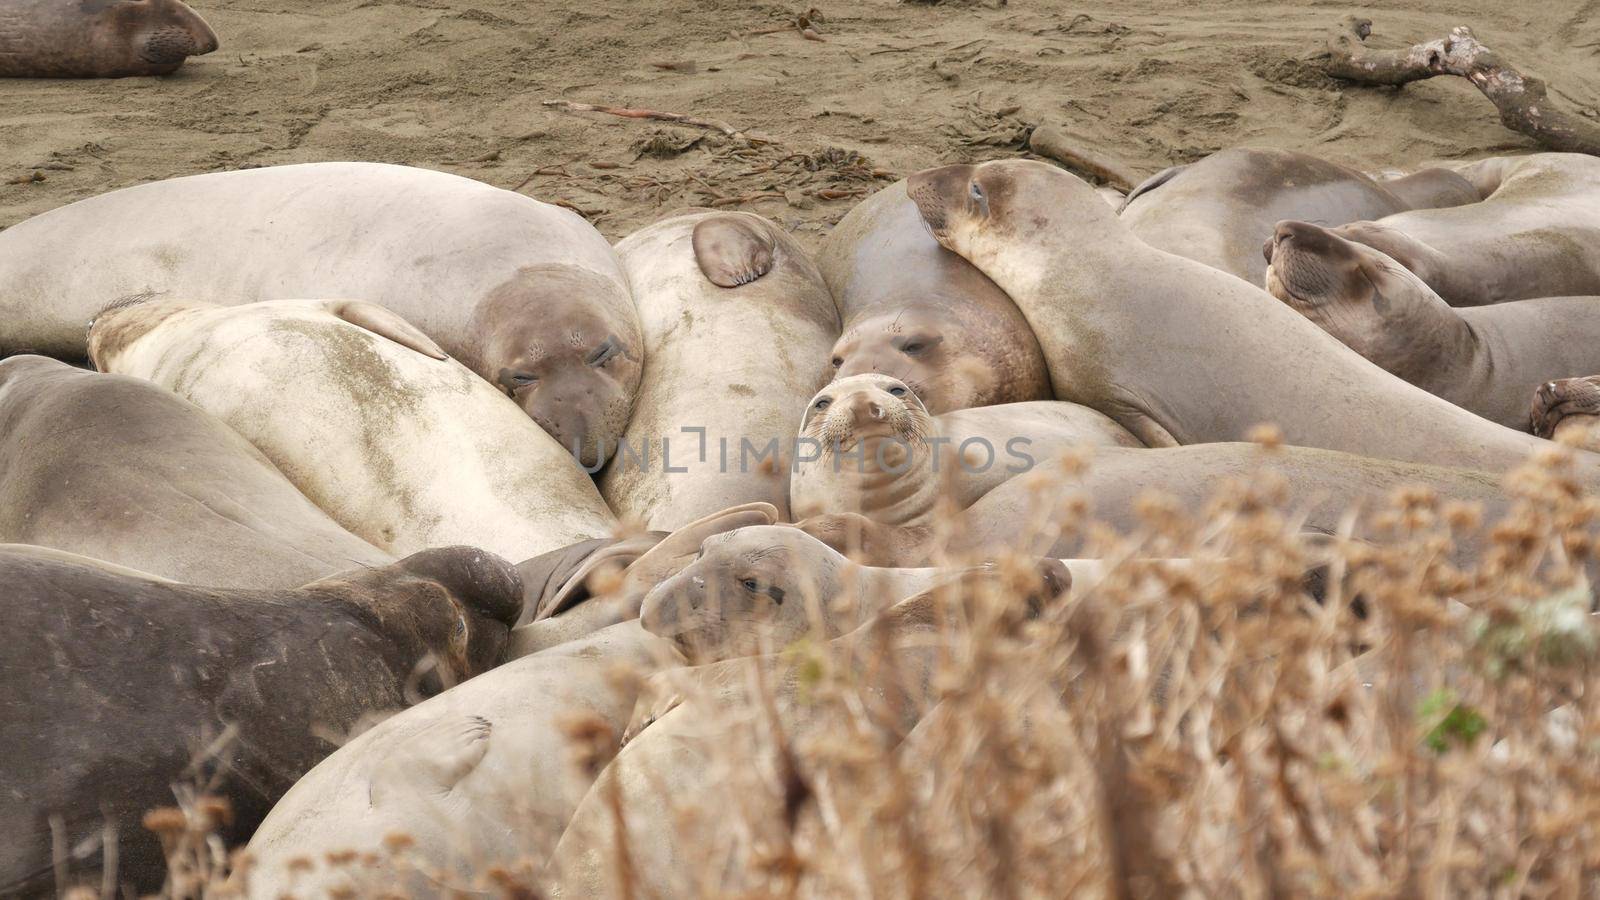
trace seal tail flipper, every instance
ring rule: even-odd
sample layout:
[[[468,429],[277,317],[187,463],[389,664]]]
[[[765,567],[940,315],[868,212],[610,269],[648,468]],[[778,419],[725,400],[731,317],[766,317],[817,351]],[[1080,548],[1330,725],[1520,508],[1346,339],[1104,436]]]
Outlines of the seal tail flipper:
[[[369,802],[373,805],[381,804],[385,797],[402,790],[411,791],[422,789],[434,793],[446,793],[478,766],[488,752],[492,726],[488,719],[475,715],[447,715],[425,727],[406,741],[373,776],[369,785]]]
[[[737,287],[755,281],[770,271],[774,261],[774,241],[763,223],[751,216],[734,213],[726,213],[705,218],[695,226],[692,236],[692,244],[696,260],[702,272],[712,283],[725,288]]]
[[[448,355],[430,338],[399,315],[377,304],[359,300],[342,300],[330,302],[329,310],[335,315],[348,322],[436,360],[448,359]]]
[[[1167,183],[1187,168],[1188,164],[1173,166],[1163,170],[1148,178],[1135,187],[1126,196],[1117,211],[1119,215],[1138,197],[1155,189]]]

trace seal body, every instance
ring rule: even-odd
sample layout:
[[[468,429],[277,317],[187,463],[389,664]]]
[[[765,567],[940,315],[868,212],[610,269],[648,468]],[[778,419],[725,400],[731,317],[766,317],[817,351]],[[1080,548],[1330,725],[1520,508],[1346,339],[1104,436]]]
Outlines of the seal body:
[[[1334,225],[1386,216],[1413,208],[1455,206],[1480,200],[1467,179],[1443,169],[1431,169],[1402,179],[1379,181],[1348,167],[1304,153],[1269,149],[1231,148],[1214,153],[1198,162],[1159,173],[1130,194],[1119,216],[1128,230],[1151,246],[1209,265],[1259,285],[1266,269],[1259,250],[1277,222],[1284,219],[1310,220]]]
[[[114,572],[96,564],[0,550],[0,602],[11,637],[0,649],[7,690],[0,694],[8,763],[0,777],[0,830],[0,893],[27,892],[52,884],[52,816],[63,822],[68,870],[99,884],[100,838],[108,823],[117,830],[117,877],[145,893],[161,887],[165,867],[157,836],[140,823],[147,810],[174,805],[173,785],[188,785],[230,801],[234,815],[220,832],[227,844],[243,843],[281,795],[366,718],[405,707],[408,684],[430,691],[477,674],[497,662],[520,601],[520,585],[510,564],[472,548],[452,548],[419,554],[389,566],[365,569],[284,591],[221,590],[186,586]]]
[[[141,379],[88,372],[45,357],[21,356],[0,360],[0,540],[58,548],[186,583],[218,587],[288,588],[349,568],[386,565],[393,558],[343,529],[307,499],[247,440],[197,407]]]
[[[403,886],[411,897],[438,894],[442,885],[417,872],[417,866],[396,867],[387,848],[391,834],[412,839],[406,854],[464,885],[495,864],[514,870],[553,848],[592,780],[572,759],[573,745],[563,727],[568,722],[602,723],[620,736],[633,709],[639,680],[612,677],[619,666],[629,665],[640,675],[664,664],[681,663],[673,649],[631,620],[561,647],[518,659],[388,719],[339,749],[306,775],[275,806],[250,842],[249,897],[336,894],[342,885],[361,893]],[[297,872],[290,862],[299,858],[310,862],[310,870]],[[339,851],[356,851],[344,865],[334,862]],[[355,860],[368,852],[380,861],[367,866]]]
[[[98,319],[89,339],[94,360],[100,369],[145,378],[200,406],[250,440],[309,498],[348,530],[396,556],[435,546],[467,543],[519,560],[613,531],[614,518],[574,459],[492,387],[453,360],[432,358],[395,340],[426,350],[427,341],[382,307],[356,305],[359,313],[340,318],[349,305],[335,301],[272,301],[233,307],[156,300],[112,310]]]
[[[1068,173],[1037,162],[1001,161],[977,166],[950,166],[913,175],[909,190],[938,239],[983,269],[1015,299],[1042,342],[1057,398],[1084,404],[1111,417],[1150,447],[1239,440],[1261,423],[1276,424],[1289,444],[1434,465],[1502,472],[1523,461],[1540,443],[1529,436],[1495,425],[1400,380],[1346,348],[1261,289],[1208,266],[1150,247],[1127,230],[1085,183]],[[1591,460],[1582,460],[1583,478],[1598,480]]]
[[[1387,216],[1372,222],[1353,222],[1335,230],[1341,236],[1376,248],[1414,272],[1452,306],[1469,306],[1540,297],[1600,294],[1600,160],[1586,154],[1544,153],[1524,157],[1494,158],[1463,167],[1461,173],[1488,191],[1483,201],[1451,209],[1415,210]]]
[[[1600,297],[1560,297],[1529,299],[1478,307],[1452,308],[1419,277],[1376,249],[1344,239],[1334,232],[1309,223],[1281,222],[1276,228],[1266,282],[1269,292],[1377,365],[1433,394],[1509,428],[1528,430],[1530,399],[1542,383],[1600,371]]]
[[[217,36],[197,12],[178,0],[0,0],[0,77],[74,78],[167,75],[177,70],[188,57],[208,54],[218,48]]]
[[[126,297],[206,298],[222,304],[305,297],[347,297],[379,303],[395,311],[486,380],[505,391],[565,447],[591,448],[603,440],[614,445],[630,413],[642,365],[638,322],[621,268],[609,245],[593,227],[570,211],[459,176],[410,167],[369,163],[312,163],[190,176],[122,189],[42,214],[0,233],[0,282],[9,286],[0,302],[0,353],[28,350],[68,359],[83,357],[85,328],[100,310]]]
[[[788,497],[782,458],[796,421],[812,394],[826,379],[826,354],[839,332],[838,312],[820,274],[799,246],[772,222],[748,213],[689,211],[670,216],[632,235],[616,245],[631,283],[644,330],[646,363],[642,392],[623,439],[627,449],[617,451],[600,479],[601,490],[618,515],[637,517],[650,529],[672,530],[717,510],[757,500],[772,503],[786,518]]]
[[[1038,343],[1017,308],[1000,288],[963,259],[939,246],[927,232],[901,181],[874,194],[852,209],[829,234],[818,261],[843,315],[843,332],[831,351],[836,379],[873,372],[894,376],[909,385],[933,415],[968,407],[1049,399],[1048,375]]]

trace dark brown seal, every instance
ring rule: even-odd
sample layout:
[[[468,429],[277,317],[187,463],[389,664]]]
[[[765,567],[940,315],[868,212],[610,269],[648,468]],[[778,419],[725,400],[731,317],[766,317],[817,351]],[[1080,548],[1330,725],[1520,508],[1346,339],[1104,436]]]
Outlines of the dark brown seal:
[[[222,836],[229,845],[246,841],[270,808],[297,780],[369,718],[405,707],[414,688],[426,694],[496,665],[521,606],[521,584],[511,564],[475,548],[446,548],[421,552],[392,565],[345,573],[292,590],[217,590],[151,580],[107,570],[91,560],[68,561],[22,550],[0,551],[0,609],[9,638],[1,644],[0,749],[8,759],[0,774],[0,895],[37,892],[52,884],[52,816],[64,825],[69,867],[80,877],[101,866],[101,837],[108,822],[117,833],[118,879],[145,895],[161,887],[164,866],[157,838],[140,824],[148,809],[174,806],[173,786],[210,782],[204,792],[228,798],[234,812]]]
[[[0,77],[76,78],[168,75],[178,69],[188,57],[209,54],[218,48],[218,38],[200,15],[180,0],[0,0]]]

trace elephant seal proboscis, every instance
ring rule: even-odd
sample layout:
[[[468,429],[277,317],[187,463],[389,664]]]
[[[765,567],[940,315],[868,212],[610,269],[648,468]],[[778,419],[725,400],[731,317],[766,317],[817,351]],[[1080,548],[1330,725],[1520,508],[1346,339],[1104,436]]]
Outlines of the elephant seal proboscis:
[[[522,657],[383,721],[335,752],[307,774],[274,807],[247,848],[252,861],[243,884],[249,897],[332,896],[400,889],[407,896],[430,896],[465,886],[495,866],[526,877],[556,843],[595,775],[574,761],[574,736],[588,734],[599,740],[620,738],[633,710],[641,676],[661,666],[682,664],[672,647],[630,620],[549,651]],[[618,668],[629,667],[634,677],[618,677]]]
[[[592,484],[568,453],[493,388],[454,360],[439,359],[438,348],[392,311],[363,301],[274,300],[231,307],[178,300],[152,300],[108,310],[97,319],[88,339],[92,357],[100,369],[145,378],[171,390],[225,422],[258,447],[310,499],[351,532],[398,556],[434,546],[467,544],[519,561],[581,540],[610,535],[617,524]]]
[[[1380,250],[1416,274],[1452,306],[1471,306],[1542,297],[1600,294],[1600,159],[1581,153],[1542,153],[1524,157],[1494,158],[1460,168],[1460,173],[1489,190],[1482,202],[1448,209],[1415,210],[1390,215],[1374,221],[1355,221],[1337,228],[1334,233]]]
[[[1403,379],[1476,414],[1512,429],[1529,427],[1529,399],[1542,382],[1600,372],[1600,297],[1557,297],[1521,300],[1481,307],[1452,308],[1417,276],[1375,248],[1350,241],[1321,226],[1292,221],[1277,223],[1265,283],[1270,293],[1372,362]]]
[[[647,528],[672,530],[707,514],[744,502],[771,502],[786,517],[787,491],[780,451],[811,394],[827,379],[825,358],[839,331],[838,313],[820,274],[796,242],[770,221],[749,213],[689,210],[669,216],[627,237],[615,247],[630,280],[644,333],[645,371],[639,398],[619,449],[599,479],[601,491],[619,516],[638,518]]]
[[[1149,447],[1240,440],[1264,422],[1280,426],[1285,443],[1368,456],[1501,473],[1524,461],[1542,442],[1484,420],[1381,370],[1257,287],[1213,268],[1148,246],[1129,232],[1080,178],[1042,163],[1008,160],[975,166],[949,166],[912,175],[909,190],[937,238],[983,270],[1015,300],[1041,340],[1057,398],[1080,403],[1112,417]],[[1578,463],[1584,480],[1600,484],[1592,459]]]
[[[520,585],[510,564],[470,547],[421,552],[391,565],[347,572],[292,590],[227,590],[193,587],[119,573],[96,563],[47,558],[37,553],[0,551],[0,604],[10,637],[0,648],[7,689],[0,696],[8,762],[1,777],[0,894],[48,889],[53,879],[52,818],[64,829],[56,839],[72,855],[61,863],[81,875],[100,865],[101,837],[108,825],[116,831],[117,879],[146,894],[161,888],[166,868],[159,840],[140,823],[147,810],[172,806],[174,785],[195,785],[232,803],[232,820],[220,834],[229,845],[243,842],[284,792],[366,720],[407,706],[409,697],[473,677],[497,663],[520,605]]]
[[[83,333],[99,310],[125,297],[202,298],[224,304],[306,297],[345,297],[375,302],[394,310],[472,370],[511,396],[534,420],[590,465],[598,464],[598,446],[614,446],[630,414],[643,363],[639,326],[623,272],[608,242],[588,223],[570,211],[463,177],[407,166],[342,162],[292,165],[190,176],[122,189],[51,211],[0,232],[0,284],[0,355],[23,349],[68,359],[84,356]]]
[[[0,0],[0,77],[65,78],[104,78],[167,75],[179,69],[188,57],[209,54],[218,48],[217,36],[198,13],[179,0]]]
[[[1209,265],[1259,285],[1265,271],[1259,250],[1277,220],[1298,219],[1337,224],[1377,218],[1411,209],[1459,206],[1481,199],[1468,180],[1446,169],[1431,168],[1399,179],[1377,180],[1351,168],[1304,153],[1275,149],[1229,148],[1212,154],[1197,162],[1159,172],[1130,193],[1119,215],[1128,230],[1151,246]]]
[[[41,356],[17,356],[0,361],[0,540],[54,547],[183,582],[214,587],[288,588],[358,566],[382,566],[393,558],[346,531],[302,495],[253,445],[199,408],[144,380],[84,371]]]
[[[835,378],[875,372],[895,376],[910,386],[934,415],[962,408],[1049,399],[1049,378],[1037,341],[1016,307],[999,287],[963,259],[939,246],[928,233],[902,181],[878,191],[851,210],[830,233],[817,260],[843,315],[843,332],[831,352]]]

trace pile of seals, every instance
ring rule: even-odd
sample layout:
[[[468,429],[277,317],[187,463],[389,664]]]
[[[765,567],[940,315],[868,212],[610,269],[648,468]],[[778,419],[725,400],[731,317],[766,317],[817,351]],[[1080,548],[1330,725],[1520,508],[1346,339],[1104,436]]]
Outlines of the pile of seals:
[[[1120,201],[1050,164],[1013,160],[932,168],[867,198],[835,228],[815,262],[776,224],[746,212],[682,209],[611,246],[574,212],[453,175],[394,165],[325,162],[176,178],[76,202],[0,232],[0,607],[13,638],[0,646],[7,764],[0,773],[0,894],[43,892],[83,881],[159,890],[170,850],[144,817],[152,809],[221,796],[218,846],[247,848],[253,863],[234,885],[253,896],[348,891],[352,877],[429,895],[546,845],[538,877],[566,897],[604,892],[608,797],[594,795],[595,772],[568,765],[563,717],[576,708],[630,745],[669,785],[688,763],[673,753],[674,718],[636,717],[641,682],[614,678],[619,661],[649,672],[761,654],[803,639],[862,641],[925,622],[931,588],[991,570],[934,563],[1024,555],[1035,575],[1014,599],[1029,609],[1099,572],[1077,533],[1051,528],[1032,469],[1088,448],[1094,464],[1072,482],[1103,522],[1131,527],[1140,493],[1154,488],[1198,512],[1219,479],[1257,466],[1256,428],[1275,425],[1284,445],[1274,459],[1313,534],[1335,532],[1350,506],[1416,484],[1447,498],[1504,506],[1498,479],[1556,432],[1600,417],[1600,162],[1567,153],[1509,157],[1379,179],[1299,153],[1234,148],[1151,178]],[[1600,462],[1580,451],[1572,473],[1582,488],[1600,488]],[[674,859],[667,828],[656,847],[634,847],[641,859]],[[415,865],[392,866],[397,833]]]

